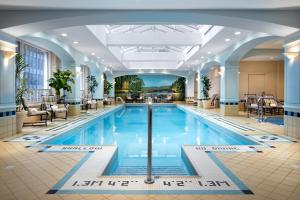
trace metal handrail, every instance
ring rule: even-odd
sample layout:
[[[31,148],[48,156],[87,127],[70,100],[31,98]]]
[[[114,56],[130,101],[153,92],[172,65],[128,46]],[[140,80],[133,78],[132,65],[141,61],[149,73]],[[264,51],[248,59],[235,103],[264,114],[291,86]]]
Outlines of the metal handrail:
[[[147,177],[145,181],[143,181],[147,184],[153,184],[154,182],[154,180],[152,176],[152,99],[150,99],[152,98],[148,99],[148,144],[147,161]]]

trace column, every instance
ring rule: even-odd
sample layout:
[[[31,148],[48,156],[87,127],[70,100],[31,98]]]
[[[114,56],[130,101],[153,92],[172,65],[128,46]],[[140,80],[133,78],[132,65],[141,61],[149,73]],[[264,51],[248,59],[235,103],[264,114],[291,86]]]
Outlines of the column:
[[[65,68],[62,70],[70,70],[74,75],[74,79],[75,83],[70,83],[72,90],[72,92],[67,92],[65,93],[66,97],[65,98],[65,102],[69,104],[69,108],[68,113],[69,116],[75,116],[80,114],[80,100],[81,102],[80,95],[80,79],[81,67],[75,64],[76,63],[67,64],[69,63],[61,65]]]
[[[198,94],[197,98],[198,102],[198,107],[202,108],[203,106],[202,101],[204,98],[202,90],[203,88],[203,83],[201,81],[201,76],[204,74],[200,72],[202,71],[199,69],[198,72],[197,78],[198,80],[197,85],[198,83],[197,87],[198,85]]]
[[[221,72],[220,70],[221,78],[220,76],[221,82],[220,80],[221,85],[220,106],[221,110],[220,110],[223,115],[233,116],[234,115],[238,115],[239,105],[239,75],[238,71],[239,69],[238,62],[226,62],[225,66],[220,67]]]
[[[15,50],[17,46],[13,43],[8,42],[0,39],[0,138],[3,138],[15,135],[16,133],[16,116],[15,93],[15,57],[14,59],[15,54]],[[23,116],[24,120],[24,113]],[[23,123],[23,121],[20,122]]]
[[[185,98],[186,100],[191,99],[195,98],[194,97],[194,85],[195,77],[195,73],[190,73],[192,74],[189,74],[186,78],[185,96]]]
[[[300,46],[300,38],[299,40],[288,44],[285,47],[285,61],[284,59],[285,64],[284,91],[285,92],[284,99],[285,103],[284,104],[284,120],[285,134],[291,137],[295,138],[300,139],[300,131],[299,133],[300,127],[300,58],[299,54]]]

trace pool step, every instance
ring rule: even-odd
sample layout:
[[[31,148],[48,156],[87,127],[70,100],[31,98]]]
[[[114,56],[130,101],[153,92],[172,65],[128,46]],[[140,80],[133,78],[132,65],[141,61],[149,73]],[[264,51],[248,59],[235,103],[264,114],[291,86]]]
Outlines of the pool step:
[[[188,175],[188,174],[184,169],[183,167],[179,166],[159,166],[155,167],[154,165],[153,170],[153,175]],[[115,172],[114,171],[113,175],[146,175],[147,171],[147,167],[141,166],[119,166]]]

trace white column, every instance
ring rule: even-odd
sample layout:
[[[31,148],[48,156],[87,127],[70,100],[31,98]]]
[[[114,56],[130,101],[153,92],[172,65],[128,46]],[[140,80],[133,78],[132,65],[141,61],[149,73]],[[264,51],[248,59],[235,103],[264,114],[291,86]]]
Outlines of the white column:
[[[284,99],[285,103],[284,104],[285,114],[284,118],[285,134],[295,138],[300,139],[300,131],[299,133],[300,127],[300,58],[299,54],[300,48],[300,38],[299,40],[288,44],[285,47],[285,83],[284,88],[285,95]]]
[[[66,97],[65,98],[65,102],[69,104],[69,108],[68,115],[72,116],[79,115],[80,113],[80,100],[81,102],[80,95],[80,78],[81,68],[80,66],[75,64],[76,63],[63,63],[62,66],[63,66],[63,70],[70,70],[74,75],[74,79],[75,83],[70,83],[72,91],[73,92],[67,92],[65,93]]]
[[[190,74],[186,77],[186,82],[185,86],[186,84],[185,91],[185,98],[187,99],[194,98],[194,84],[195,74],[194,72]]]
[[[221,109],[221,113],[225,115],[238,115],[238,111],[239,105],[238,107],[239,101],[239,69],[238,62],[226,62],[225,66],[221,66],[220,70],[221,76],[221,82],[220,80],[221,86],[221,92],[220,99]]]
[[[198,83],[197,81],[198,87],[198,98],[197,96],[198,100],[200,100],[204,99],[204,96],[202,91],[203,87],[203,83],[201,82],[201,78],[203,74],[199,69],[198,72],[198,76],[197,74],[198,78],[197,76],[198,80]]]
[[[15,94],[15,57],[14,59],[16,44],[12,43],[2,40],[0,40],[0,138],[8,137],[14,135],[16,132],[16,115]]]

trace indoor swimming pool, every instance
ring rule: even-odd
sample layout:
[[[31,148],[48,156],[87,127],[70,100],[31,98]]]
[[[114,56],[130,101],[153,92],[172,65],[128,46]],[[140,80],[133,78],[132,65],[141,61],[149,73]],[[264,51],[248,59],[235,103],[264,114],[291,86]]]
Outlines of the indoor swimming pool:
[[[195,175],[194,171],[187,161],[181,150],[181,145],[255,145],[255,142],[228,130],[212,124],[201,117],[181,109],[175,105],[167,105],[163,106],[153,106],[153,175]],[[108,145],[115,144],[118,148],[118,152],[105,173],[107,175],[142,175],[146,174],[147,155],[147,106],[125,106],[107,114],[88,123],[81,127],[57,136],[44,142],[44,144],[51,145]]]

